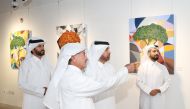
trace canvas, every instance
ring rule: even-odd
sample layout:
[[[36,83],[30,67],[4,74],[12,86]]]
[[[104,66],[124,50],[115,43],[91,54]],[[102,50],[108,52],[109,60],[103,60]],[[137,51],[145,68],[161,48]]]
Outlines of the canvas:
[[[175,48],[174,31],[174,15],[172,14],[168,15],[149,17],[131,18],[129,21],[129,28],[130,54],[130,63],[139,62],[141,61],[141,57],[143,56],[143,50],[146,46],[151,44],[158,45],[160,53],[160,57],[158,61],[159,62],[167,67],[168,70],[170,74],[174,74],[174,52]]]
[[[30,36],[31,38],[31,31],[27,30],[20,30],[22,31],[18,31],[11,34],[10,39],[10,52],[11,68],[14,69],[18,69],[22,62],[25,58],[26,54],[26,48],[25,46],[27,41]]]
[[[57,41],[59,39],[61,35],[67,32],[74,32],[78,35],[80,39],[80,43],[82,43],[85,47],[87,44],[86,39],[87,41],[86,37],[87,39],[87,34],[86,25],[84,24],[74,24],[72,25],[68,25],[58,26],[56,27]],[[57,47],[58,55],[60,50],[60,48],[61,47]]]

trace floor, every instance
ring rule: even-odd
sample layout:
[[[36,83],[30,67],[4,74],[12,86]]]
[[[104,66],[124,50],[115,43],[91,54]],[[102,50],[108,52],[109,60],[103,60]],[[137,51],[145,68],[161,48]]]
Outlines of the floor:
[[[0,109],[22,109],[20,107],[10,106],[11,105],[1,104],[0,102]]]

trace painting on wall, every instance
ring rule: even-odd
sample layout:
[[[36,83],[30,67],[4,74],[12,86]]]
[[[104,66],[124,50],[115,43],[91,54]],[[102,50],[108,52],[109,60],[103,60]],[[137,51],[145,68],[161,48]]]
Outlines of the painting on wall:
[[[14,69],[18,69],[22,62],[25,58],[26,54],[26,48],[25,46],[28,39],[29,38],[31,37],[31,31],[27,30],[22,30],[20,31],[16,31],[18,32],[11,33],[10,38],[10,52],[11,68]]]
[[[86,46],[87,45],[86,42],[87,44],[86,40],[87,36],[86,25],[84,24],[72,24],[74,25],[70,25],[58,26],[56,28],[57,40],[58,46],[58,50],[56,51],[61,51],[59,50],[63,45],[64,44],[66,43],[64,42],[79,42]]]
[[[139,62],[141,61],[141,57],[143,56],[143,48],[151,44],[157,45],[159,47],[160,55],[158,62],[166,66],[170,74],[174,74],[174,49],[175,45],[174,32],[174,15],[172,14],[168,15],[166,15],[150,17],[145,17],[133,18],[129,19],[129,28],[130,54],[130,63]]]

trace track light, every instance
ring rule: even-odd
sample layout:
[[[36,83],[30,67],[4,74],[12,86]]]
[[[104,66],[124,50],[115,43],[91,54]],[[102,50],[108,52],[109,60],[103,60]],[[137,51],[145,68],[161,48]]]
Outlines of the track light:
[[[14,9],[18,7],[18,4],[16,0],[13,0],[11,4],[11,7]]]

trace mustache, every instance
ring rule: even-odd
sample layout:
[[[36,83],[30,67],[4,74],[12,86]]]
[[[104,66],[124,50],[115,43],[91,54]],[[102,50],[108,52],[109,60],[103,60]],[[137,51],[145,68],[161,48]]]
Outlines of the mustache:
[[[40,52],[45,52],[45,50],[41,50]]]

